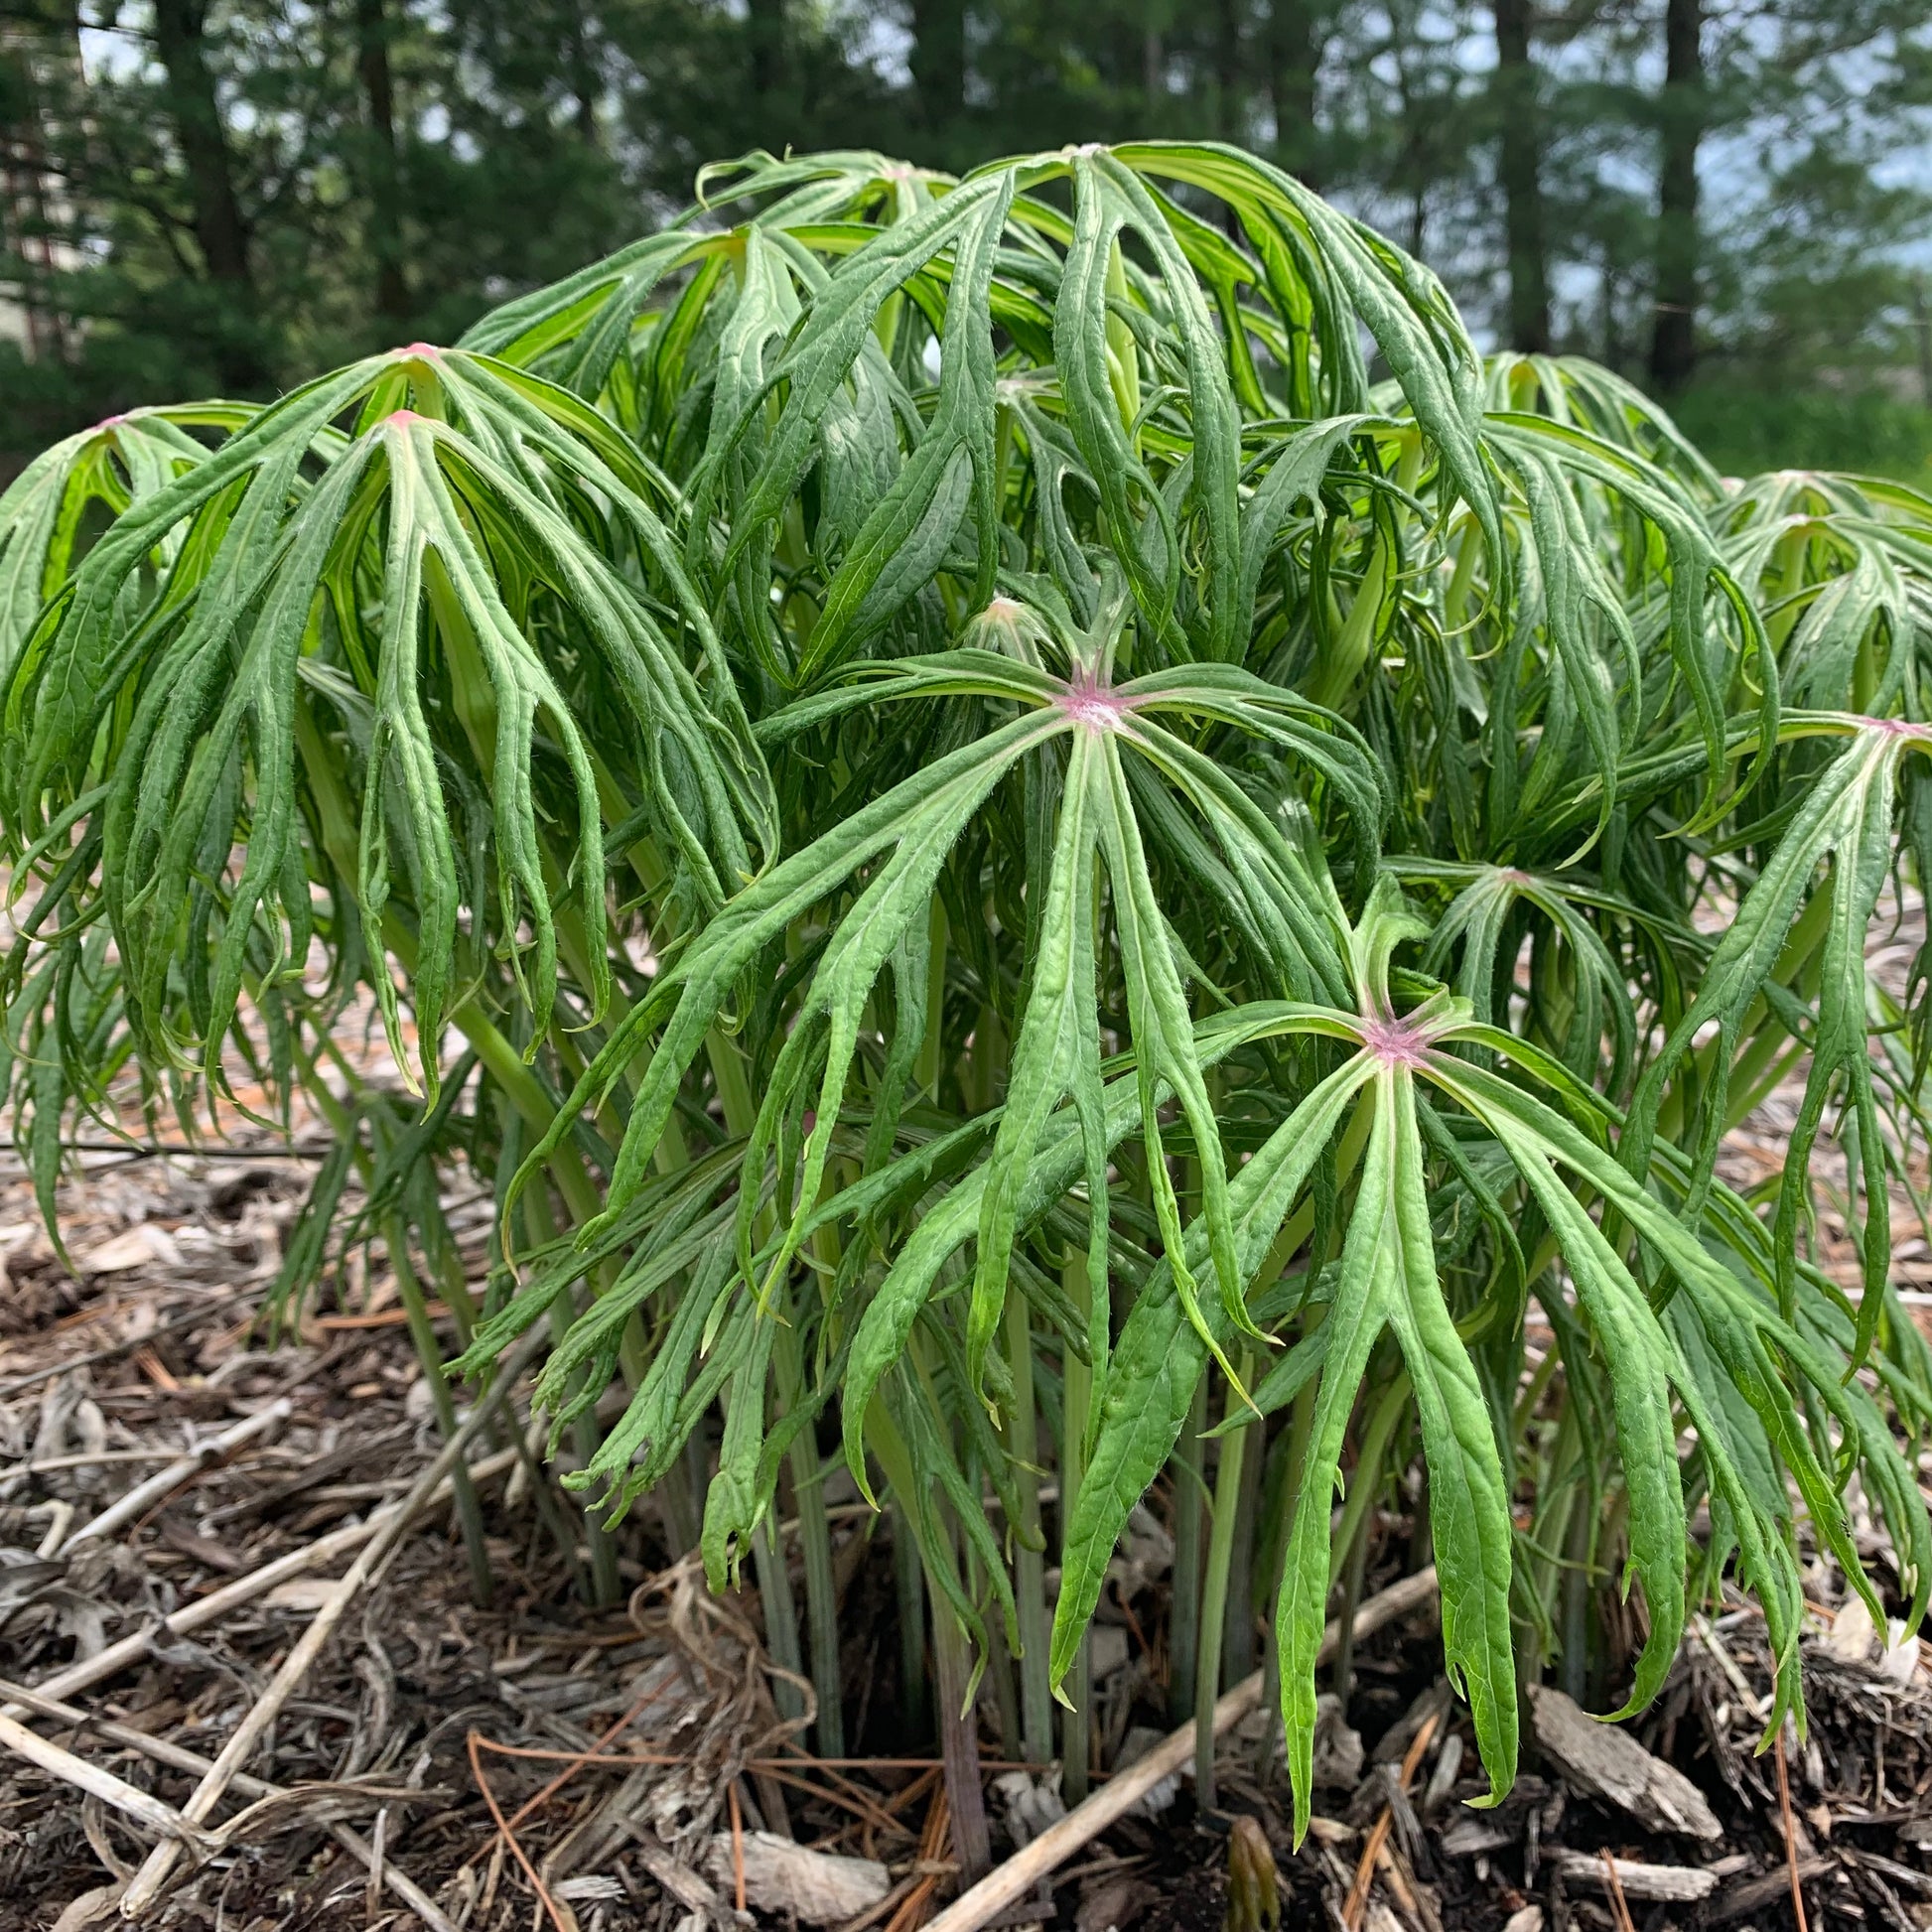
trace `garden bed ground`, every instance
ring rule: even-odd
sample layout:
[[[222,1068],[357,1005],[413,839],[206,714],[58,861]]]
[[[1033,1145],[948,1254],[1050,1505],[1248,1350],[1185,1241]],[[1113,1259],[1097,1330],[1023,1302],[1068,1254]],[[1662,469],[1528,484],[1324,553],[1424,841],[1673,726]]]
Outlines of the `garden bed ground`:
[[[848,1745],[856,1761],[828,1767],[805,1757],[773,1711],[755,1591],[714,1599],[658,1512],[639,1510],[618,1538],[624,1602],[593,1610],[574,1591],[548,1476],[501,1419],[470,1449],[490,1540],[491,1601],[478,1605],[447,1497],[417,1516],[282,1707],[244,1768],[295,1795],[239,1789],[208,1813],[215,1854],[175,1876],[147,1922],[250,1931],[398,1924],[498,1932],[555,1923],[584,1932],[729,1932],[743,1871],[752,1920],[784,1925],[786,1912],[759,1907],[761,1831],[885,1868],[820,1918],[854,1932],[912,1932],[955,1888],[940,1779],[899,1672],[889,1521],[852,1504],[837,1511]],[[0,1707],[62,1749],[178,1808],[265,1691],[370,1534],[437,1457],[435,1418],[379,1252],[343,1298],[275,1340],[254,1320],[308,1178],[309,1162],[263,1146],[251,1155],[138,1160],[84,1148],[62,1194],[63,1262],[41,1226],[19,1162],[0,1160]],[[1932,1677],[1914,1649],[1865,1641],[1837,1572],[1815,1561],[1807,1573],[1809,1737],[1788,1733],[1786,1803],[1775,1753],[1757,1754],[1769,1668],[1761,1620],[1741,1603],[1697,1620],[1668,1689],[1630,1733],[1646,1748],[1613,1776],[1591,1768],[1559,1704],[1539,1700],[1516,1792],[1497,1812],[1479,1812],[1470,1736],[1444,1696],[1430,1605],[1360,1645],[1345,1724],[1332,1712],[1319,1738],[1317,1820],[1300,1855],[1291,1852],[1278,1747],[1259,1713],[1223,1738],[1218,1812],[1197,1816],[1190,1781],[1172,1780],[1054,1873],[1053,1924],[1080,1932],[1217,1932],[1226,1919],[1231,1820],[1258,1819],[1278,1861],[1286,1922],[1388,1932],[1792,1925],[1795,1868],[1811,1925],[1932,1926]],[[58,1771],[0,1749],[0,1931],[99,1922],[155,1836]],[[1110,1771],[1166,1727],[1165,1541],[1156,1498],[1122,1585],[1104,1600],[1096,1730]],[[1005,1767],[997,1700],[986,1692],[981,1725],[997,1859],[1053,1812],[1055,1795]],[[1725,1173],[1745,1188],[1776,1173],[1798,1089],[1788,1082],[1727,1143]],[[245,1441],[89,1535],[94,1519],[184,1456],[239,1428]],[[447,1204],[472,1274],[482,1274],[490,1207],[484,1189],[458,1187]],[[1894,1201],[1898,1280],[1915,1296],[1932,1271],[1909,1198]],[[1827,1200],[1813,1252],[1850,1284],[1857,1262],[1830,1207],[1830,1149],[1822,1152]],[[1896,985],[1918,944],[1917,912],[1873,954],[1873,971]],[[1405,1569],[1410,1525],[1387,1516],[1371,1593]],[[23,1685],[54,1693],[90,1722],[7,1700]],[[1883,1584],[1890,1552],[1875,1533],[1865,1547]]]
[[[734,1919],[733,1796],[742,1847],[760,1829],[887,1867],[890,1903],[847,1918],[905,1932],[952,1887],[937,1773],[903,1729],[887,1527],[853,1511],[841,1518],[850,1750],[878,1762],[825,1768],[804,1759],[778,1728],[758,1659],[757,1597],[711,1598],[653,1520],[628,1527],[621,1557],[627,1604],[597,1612],[577,1602],[524,1461],[478,1446],[496,1589],[477,1606],[447,1502],[418,1522],[280,1714],[247,1769],[302,1795],[257,1807],[217,1856],[174,1884],[153,1922],[254,1929],[415,1923],[415,1912],[330,1835],[345,1825],[456,1925],[499,1932],[541,1923],[538,1874],[558,1916],[590,1932],[696,1932]],[[132,1637],[127,1664],[68,1697],[93,1718],[213,1758],[350,1561],[344,1537],[405,1491],[438,1448],[424,1384],[379,1271],[352,1313],[325,1313],[273,1346],[248,1325],[306,1178],[299,1161],[143,1161],[90,1153],[64,1196],[69,1269],[34,1220],[23,1175],[0,1180],[0,1676],[41,1685]],[[1480,1792],[1465,1731],[1440,1701],[1438,1641],[1427,1608],[1361,1647],[1347,1726],[1324,1730],[1319,1818],[1301,1855],[1289,1852],[1283,1780],[1258,1717],[1224,1740],[1219,1816],[1197,1818],[1188,1782],[1157,1791],[1167,1808],[1126,1818],[1056,1874],[1054,1922],[1084,1932],[1212,1932],[1225,1918],[1230,1816],[1259,1818],[1278,1856],[1290,1924],[1335,1923],[1378,1837],[1384,1848],[1352,1920],[1381,1932],[1591,1927],[1791,1924],[1790,1863],[1774,1755],[1753,1755],[1769,1666],[1755,1613],[1740,1607],[1701,1622],[1637,1737],[1687,1774],[1716,1816],[1716,1839],[1656,1830],[1531,1745],[1516,1793],[1494,1814],[1457,1803]],[[1813,1923],[1932,1924],[1932,1684],[1908,1655],[1868,1656],[1821,1613],[1807,1642],[1811,1735],[1790,1749],[1790,1837]],[[147,1834],[59,1777],[9,1754],[0,1764],[0,1927],[75,1926],[143,1857]],[[1151,1532],[1131,1608],[1102,1638],[1101,1735],[1131,1750],[1164,1722],[1161,1538]],[[282,1401],[287,1417],[101,1536],[76,1532],[167,1461]],[[108,1735],[28,1712],[42,1735],[179,1807],[199,1780]],[[197,1626],[195,1606],[272,1564],[324,1546],[340,1554]],[[1012,1843],[1011,1789],[988,1768],[997,1855]],[[1390,1517],[1372,1589],[1400,1573],[1406,1525]],[[451,1207],[480,1265],[488,1208],[482,1198]],[[1843,1580],[1815,1564],[1807,1588],[1823,1613],[1841,1605]],[[1602,1852],[1652,1870],[1624,1871],[1622,1906],[1605,1888]],[[982,1731],[990,1767],[1002,1748],[990,1698]]]

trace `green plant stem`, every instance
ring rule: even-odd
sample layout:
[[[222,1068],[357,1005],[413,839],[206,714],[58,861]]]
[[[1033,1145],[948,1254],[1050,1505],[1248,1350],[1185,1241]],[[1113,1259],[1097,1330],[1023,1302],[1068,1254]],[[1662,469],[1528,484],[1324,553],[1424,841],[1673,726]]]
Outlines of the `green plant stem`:
[[[571,1574],[576,1594],[588,1604],[592,1599],[592,1585],[577,1556],[575,1535],[548,1472],[532,1449],[527,1431],[517,1426],[514,1415],[491,1429],[491,1440],[501,1446],[504,1441],[515,1450],[540,1521],[552,1538]],[[434,1266],[439,1287],[456,1322],[460,1342],[467,1348],[473,1338],[479,1313],[463,1275],[461,1258],[453,1243],[446,1238],[437,1244]]]
[[[1196,1803],[1204,1812],[1216,1805],[1213,1711],[1218,1695],[1222,1651],[1230,1598],[1230,1576],[1251,1423],[1244,1423],[1221,1437],[1213,1499],[1211,1535],[1202,1587],[1194,1691]],[[1226,1395],[1225,1419],[1230,1422],[1251,1413],[1233,1387]],[[1242,1349],[1236,1367],[1244,1388],[1252,1377],[1252,1350]],[[1236,1599],[1236,1613],[1246,1617],[1247,1611]]]
[[[1377,625],[1393,563],[1388,536],[1378,527],[1375,531],[1370,559],[1347,615],[1324,662],[1318,660],[1307,689],[1313,702],[1330,705],[1340,702],[1354,687],[1374,645]]]
[[[1009,1291],[1005,1312],[1010,1369],[1014,1383],[1013,1412],[1009,1430],[1021,1518],[1016,1528],[1016,1606],[1021,1638],[1020,1677],[1022,1748],[1029,1762],[1045,1763],[1051,1758],[1051,1701],[1048,1674],[1047,1618],[1043,1583],[1044,1567],[1039,1505],[1038,1453],[1030,1306],[1023,1295]]]
[[[1020,1759],[1024,1750],[1014,1655],[1008,1632],[1001,1621],[989,1624],[983,1664],[983,1681],[991,1686],[1000,1733],[1000,1756],[1009,1762]],[[975,1602],[988,1598],[984,1570],[970,1544],[964,1550],[967,1592]],[[965,1472],[969,1483],[978,1486],[979,1472],[970,1462]]]
[[[1189,1411],[1171,1460],[1173,1501],[1174,1556],[1172,1577],[1169,1713],[1171,1724],[1181,1725],[1193,1717],[1196,1668],[1200,1635],[1204,1483],[1202,1475],[1203,1438],[1206,1426],[1208,1372],[1204,1371],[1197,1382]]]
[[[1091,1368],[1068,1350],[1063,1357],[1062,1382],[1063,1402],[1059,1513],[1062,1571],[1065,1575],[1069,1529],[1084,1479],[1086,1456],[1086,1434],[1093,1393]],[[1089,1779],[1091,1696],[1091,1637],[1084,1631],[1060,1690],[1065,1703],[1061,1719],[1062,1791],[1069,1803],[1078,1803],[1087,1795]],[[1091,1313],[1092,1294],[1084,1252],[1068,1251],[1063,1270],[1063,1285],[1076,1312],[1084,1317]]]
[[[773,1698],[780,1717],[790,1724],[803,1718],[805,1707],[801,1685],[803,1670],[799,1647],[796,1614],[784,1553],[773,1522],[767,1517],[753,1533],[753,1556],[764,1625],[766,1651],[780,1672],[787,1673],[773,1680]]]
[[[1254,1600],[1258,1526],[1264,1465],[1265,1426],[1252,1425],[1253,1432],[1241,1461],[1232,1551],[1227,1584],[1227,1613],[1219,1688],[1223,1693],[1251,1673],[1255,1666],[1257,1622]]]
[[[787,1451],[803,1557],[811,1674],[818,1701],[815,1737],[820,1755],[837,1758],[845,1755],[838,1608],[830,1532],[816,1444],[809,1428],[798,1435]],[[788,1406],[799,1398],[795,1330],[781,1325],[772,1353],[779,1366],[781,1398]],[[782,1359],[788,1337],[791,1359],[788,1365]]]
[[[934,1676],[939,1708],[942,1767],[948,1796],[953,1846],[960,1868],[960,1887],[970,1885],[991,1866],[991,1850],[981,1782],[976,1717],[970,1701],[972,1662],[968,1638],[947,1606],[935,1601],[933,1623]]]
[[[803,1560],[810,1672],[817,1704],[813,1735],[821,1756],[839,1757],[845,1754],[838,1609],[831,1541],[816,1442],[810,1428],[795,1435],[785,1453]],[[736,1040],[714,1028],[706,1037],[706,1051],[727,1128],[737,1139],[747,1137],[755,1127],[758,1109],[744,1055]],[[789,1412],[805,1396],[800,1339],[794,1311],[790,1317],[778,1317],[771,1352],[780,1413]],[[787,1575],[782,1581],[783,1610],[773,1596],[767,1621],[768,1631],[781,1614],[789,1619],[791,1668],[797,1665],[796,1621]],[[774,1570],[783,1558],[782,1547],[773,1547]],[[759,1219],[759,1233],[767,1231],[769,1215]]]
[[[384,1230],[391,1265],[411,1337],[429,1390],[440,1433],[446,1442],[454,1435],[459,1424],[423,1288],[408,1251],[406,1234],[400,1216],[390,1216]],[[493,1599],[493,1585],[481,1506],[465,1466],[460,1461],[452,1472],[452,1490],[467,1554],[474,1598],[480,1607],[488,1607]]]
[[[593,1600],[599,1605],[613,1605],[622,1595],[615,1545],[593,1508],[587,1505],[579,1510],[589,1553]],[[547,1193],[540,1185],[526,1189],[521,1200],[530,1233],[539,1244],[554,1238],[556,1230]],[[603,1442],[593,1409],[588,1409],[571,1424],[572,1445],[581,1466],[588,1466]],[[579,1311],[576,1297],[566,1292],[552,1304],[548,1316],[553,1338],[561,1342]]]
[[[1516,1441],[1521,1442],[1560,1363],[1560,1352],[1553,1342],[1524,1385],[1513,1412],[1513,1430]]]
[[[499,1447],[506,1441],[513,1448],[529,1481],[538,1516],[556,1544],[581,1598],[590,1601],[590,1587],[576,1554],[576,1539],[550,1480],[513,1416],[505,1422],[501,1415],[490,1418],[489,1437]],[[373,1165],[356,1136],[356,1122],[324,1080],[316,1059],[298,1040],[293,1045],[304,1091],[339,1140],[353,1143],[352,1159],[365,1187],[373,1177]],[[433,1261],[444,1299],[454,1317],[462,1343],[467,1346],[474,1333],[478,1313],[455,1247],[447,1239],[439,1243]],[[447,1402],[438,1406],[439,1426],[447,1436],[452,1423],[445,1420],[445,1407],[454,1415],[440,1347],[429,1328],[428,1338],[404,1299],[414,1347],[432,1390],[441,1387]],[[469,1517],[464,1518],[464,1533],[474,1578],[482,1531],[481,1510],[477,1510],[475,1539]],[[357,1076],[332,1037],[324,1043],[345,1078],[353,1082]],[[470,1490],[473,1508],[476,1500],[466,1472],[456,1477],[458,1488]],[[399,1290],[404,1284],[404,1272],[398,1271]]]
[[[955,1850],[964,1872],[984,1868],[990,1862],[990,1848],[980,1776],[976,1719],[967,1699],[973,1682],[969,1639],[948,1601],[959,1586],[954,1528],[947,1522],[934,1548],[920,1548],[921,1559],[950,1567],[951,1575],[935,1582],[932,1609],[932,1644],[942,1761]],[[900,1499],[918,1494],[913,1459],[882,1394],[875,1393],[865,1415],[866,1446],[879,1462],[890,1491]]]
[[[928,1693],[928,1664],[925,1630],[926,1615],[923,1567],[904,1506],[896,1500],[891,1505],[894,1518],[894,1563],[900,1661],[900,1704],[906,1736],[920,1740],[930,1734],[931,1715]]]
[[[1589,1619],[1589,1565],[1592,1528],[1587,1494],[1580,1471],[1565,1538],[1565,1562],[1560,1588],[1561,1613],[1560,1672],[1562,1689],[1576,1702],[1583,1703],[1587,1693]]]
[[[1341,1519],[1332,1544],[1333,1563],[1342,1568],[1343,1595],[1339,1611],[1340,1643],[1335,1662],[1334,1684],[1346,1707],[1352,1670],[1354,1611],[1360,1597],[1371,1529],[1371,1511],[1381,1486],[1383,1463],[1409,1398],[1410,1382],[1407,1372],[1399,1372],[1374,1401],[1362,1439]],[[1312,1507],[1316,1499],[1311,1497],[1305,1500]]]

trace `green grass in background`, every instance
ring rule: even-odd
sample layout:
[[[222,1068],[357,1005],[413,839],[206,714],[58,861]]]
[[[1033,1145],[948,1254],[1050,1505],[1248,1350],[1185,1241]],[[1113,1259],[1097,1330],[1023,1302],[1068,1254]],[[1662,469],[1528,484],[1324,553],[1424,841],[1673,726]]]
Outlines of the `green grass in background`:
[[[1701,381],[1676,399],[1671,412],[1682,429],[1725,475],[1746,477],[1777,469],[1824,469],[1882,475],[1919,485],[1932,484],[1932,409],[1873,386],[1849,391],[1817,386],[1770,390],[1758,383],[1718,378]]]

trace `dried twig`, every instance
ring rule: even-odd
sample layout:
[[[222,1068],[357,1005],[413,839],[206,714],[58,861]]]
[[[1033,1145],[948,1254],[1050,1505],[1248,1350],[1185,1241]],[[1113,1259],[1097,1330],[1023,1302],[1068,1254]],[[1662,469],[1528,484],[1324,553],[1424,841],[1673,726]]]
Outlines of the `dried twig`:
[[[547,1888],[541,1875],[515,1836],[512,1821],[506,1819],[483,1770],[479,1748],[480,1734],[473,1730],[469,1733],[468,1744],[473,1776],[496,1827],[499,1841],[506,1844],[529,1879],[542,1906],[560,1932],[572,1932],[574,1921],[561,1910]]]
[[[605,1748],[640,1717],[662,1692],[647,1689],[597,1738],[589,1749],[572,1753],[558,1753],[500,1744],[472,1729],[467,1745],[473,1769],[480,1767],[479,1752],[563,1762],[564,1768],[521,1805],[505,1824],[498,1818],[497,1848],[511,1835],[514,1827],[536,1812],[588,1764],[612,1761],[616,1755]],[[631,1762],[669,1765],[689,1761],[688,1757],[651,1753],[630,1753]],[[494,1802],[484,1793],[494,1815]]]
[[[473,1731],[470,1735],[471,1749],[499,1756],[561,1764],[565,1769],[529,1799],[508,1820],[510,1826],[520,1825],[583,1768],[640,1767],[665,1768],[690,1766],[701,1761],[697,1752],[612,1751],[597,1747],[570,1750],[508,1744]],[[744,1770],[768,1776],[818,1800],[849,1811],[872,1826],[903,1833],[903,1827],[879,1803],[847,1780],[838,1780],[830,1788],[801,1774],[803,1770],[819,1768],[819,1760],[803,1757],[749,1757],[737,1760]],[[603,1738],[607,1742],[633,1720],[629,1714],[609,1727]],[[1016,1765],[1002,1761],[987,1768],[1039,1768],[1035,1765]],[[869,1760],[847,1759],[838,1762],[865,1764]],[[897,1760],[881,1759],[879,1765],[890,1765]]]
[[[148,1756],[153,1761],[199,1776],[208,1772],[214,1761],[184,1746],[128,1725],[103,1719],[0,1678],[0,1696],[38,1716],[85,1729],[105,1740]],[[435,1932],[458,1932],[446,1914],[388,1859],[380,1861],[383,1884]],[[367,1869],[373,1870],[377,1863],[372,1847],[345,1824],[337,1821],[326,1827],[337,1843]],[[287,1799],[296,1794],[291,1789],[245,1773],[236,1773],[231,1788],[255,1799]]]
[[[917,1863],[915,1866],[916,1880],[895,1910],[885,1932],[912,1932],[923,1923],[940,1875],[935,1868],[950,1835],[950,1816],[946,1784],[941,1779],[935,1786],[919,1842]]]
[[[1800,1877],[1796,1831],[1790,1797],[1788,1773],[1781,1725],[1773,1739],[1778,1785],[1782,1828],[1787,1856],[1789,1881],[1797,1932],[1808,1932],[1807,1916]]]
[[[1114,1776],[1101,1788],[965,1892],[933,1920],[927,1932],[976,1932],[1008,1905],[1031,1892],[1035,1883],[1134,1807],[1157,1783],[1192,1763],[1197,1732],[1191,1721]],[[1437,1571],[1432,1565],[1360,1604],[1354,1620],[1357,1639],[1435,1602],[1438,1589]],[[1217,1736],[1232,1728],[1259,1701],[1263,1676],[1258,1671],[1224,1694],[1213,1707],[1213,1729]],[[1330,1658],[1339,1642],[1339,1625],[1329,1622],[1317,1658]]]
[[[152,1505],[249,1442],[278,1428],[291,1414],[294,1406],[287,1397],[281,1397],[144,1480],[70,1535],[65,1547],[111,1534],[138,1518]]]
[[[924,1875],[915,1870],[902,1876],[883,1898],[836,1929],[836,1932],[863,1932],[888,1914],[895,1911],[911,1892],[925,1881]]]
[[[735,1907],[742,1915],[746,1910],[746,1876],[742,1812],[736,1779],[727,1788],[731,1831]]]
[[[9,1489],[15,1484],[31,1476],[88,1468],[104,1467],[135,1463],[166,1463],[176,1459],[170,1450],[162,1449],[100,1449],[32,1459],[0,1470],[0,1489]]]
[[[496,1379],[335,1587],[260,1697],[233,1731],[207,1773],[182,1809],[184,1818],[198,1825],[211,1815],[226,1788],[299,1686],[354,1598],[391,1554],[422,1510],[428,1507],[439,1484],[452,1474],[466,1448],[505,1400],[524,1366],[544,1343],[544,1331],[534,1329],[501,1366]],[[180,1856],[180,1841],[168,1840],[155,1847],[121,1897],[122,1917],[134,1921],[154,1903]]]
[[[1619,1932],[1636,1932],[1614,1859],[1606,1849],[1600,1854],[1608,1891]]]
[[[1348,1932],[1355,1932],[1365,1909],[1374,1872],[1384,1853],[1393,1822],[1393,1806],[1385,1805],[1370,1832],[1342,1910],[1342,1920]],[[1405,1753],[1400,1768],[1398,1780],[1400,1791],[1407,1793],[1422,1759],[1434,1737],[1442,1717],[1441,1710],[1430,1712],[1420,1725]]]
[[[231,1611],[262,1596],[279,1584],[322,1567],[366,1544],[382,1533],[411,1499],[374,1511],[363,1522],[347,1525],[263,1566],[186,1605],[168,1617],[51,1675],[36,1687],[43,1697],[62,1698],[95,1686],[148,1657],[156,1637],[182,1637],[220,1620]],[[473,1483],[509,1468],[517,1456],[511,1449],[481,1459],[469,1470]],[[427,1500],[431,1506],[442,1501],[451,1484],[444,1480]],[[16,1706],[5,1713],[17,1718],[25,1714]]]
[[[165,1841],[185,1842],[204,1857],[214,1848],[212,1839],[200,1832],[173,1807],[44,1737],[8,1717],[0,1717],[0,1744],[54,1777],[85,1793],[163,1837]]]

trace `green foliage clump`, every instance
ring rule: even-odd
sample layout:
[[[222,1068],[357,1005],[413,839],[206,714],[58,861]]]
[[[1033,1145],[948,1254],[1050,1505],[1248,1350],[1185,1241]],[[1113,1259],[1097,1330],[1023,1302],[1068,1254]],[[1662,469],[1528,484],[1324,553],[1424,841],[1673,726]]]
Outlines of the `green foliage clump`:
[[[1890,1204],[1916,1125],[1922,1016],[1865,977],[1865,937],[1888,888],[1926,877],[1932,503],[1905,486],[1790,474],[1731,488],[1673,425],[1616,377],[1578,361],[1481,357],[1430,271],[1276,168],[1226,146],[1148,143],[1037,154],[949,179],[862,153],[743,161],[701,176],[699,207],[603,263],[490,314],[457,345],[372,355],[265,406],[144,411],[57,445],[0,499],[0,812],[21,908],[6,994],[13,1118],[51,1210],[64,1133],[129,1075],[153,1109],[201,1117],[236,1072],[328,1112],[343,1140],[286,1278],[314,1272],[351,1160],[371,1190],[366,1224],[447,1264],[429,1171],[459,1151],[496,1181],[504,1263],[465,1326],[469,1375],[541,1321],[557,1336],[538,1390],[606,1522],[705,1458],[702,1551],[720,1580],[751,1552],[773,1592],[772,1501],[787,1470],[802,1509],[821,1743],[836,1732],[837,1655],[817,1432],[835,1430],[861,1492],[889,1494],[934,1595],[942,1668],[962,1637],[1018,1666],[1026,1744],[1050,1750],[1050,1689],[1073,1706],[1064,1741],[1084,1766],[1085,1632],[1128,1515],[1173,1459],[1194,1481],[1217,1388],[1222,1450],[1192,1672],[1211,1703],[1225,1636],[1272,1601],[1298,1826],[1309,1818],[1315,1663],[1329,1597],[1382,1483],[1422,1453],[1448,1662],[1498,1795],[1515,1775],[1519,1678],[1546,1666],[1579,1577],[1621,1574],[1644,1597],[1626,1712],[1660,1688],[1695,1599],[1729,1575],[1761,1604],[1778,1667],[1771,1727],[1799,1704],[1800,1526],[1869,1599],[1845,1501],[1855,1471],[1892,1538],[1913,1619],[1932,1590],[1932,1533],[1900,1439],[1932,1415],[1932,1362],[1888,1286]],[[1718,1176],[1721,1140],[1794,1069],[1808,1082],[1785,1173],[1759,1200]],[[1863,1279],[1848,1294],[1807,1252],[1827,1126]],[[373,1008],[420,1109],[355,1081],[335,1035]],[[1047,1628],[1040,1474],[1057,1468],[1059,1589]],[[594,1405],[621,1378],[628,1407],[600,1440]],[[1532,1307],[1555,1338],[1532,1374],[1524,1338]]]

